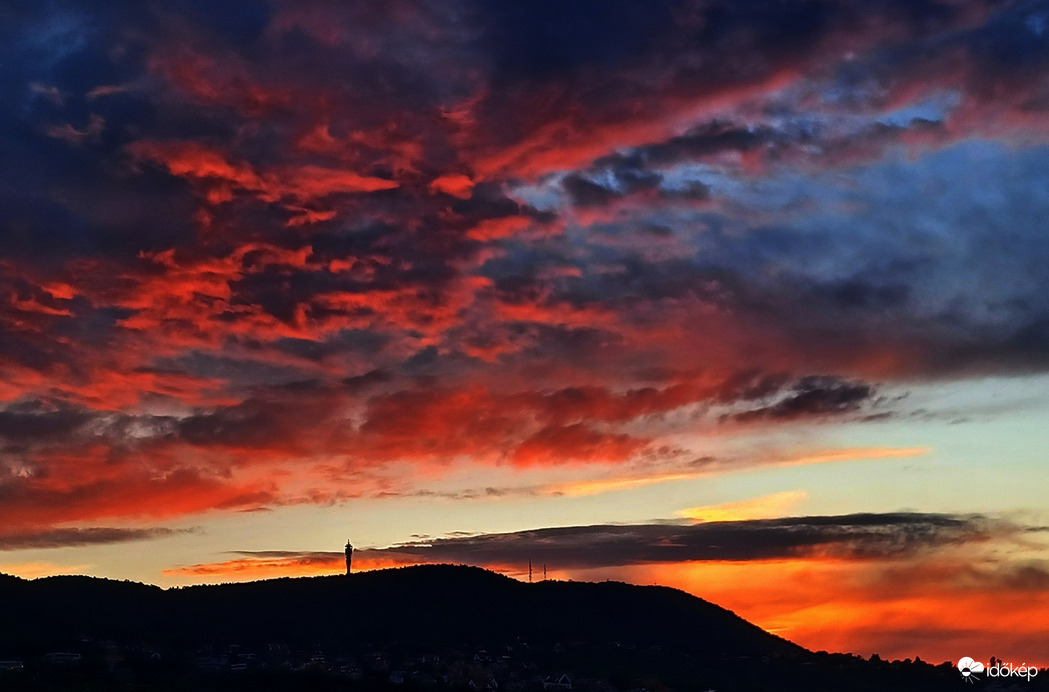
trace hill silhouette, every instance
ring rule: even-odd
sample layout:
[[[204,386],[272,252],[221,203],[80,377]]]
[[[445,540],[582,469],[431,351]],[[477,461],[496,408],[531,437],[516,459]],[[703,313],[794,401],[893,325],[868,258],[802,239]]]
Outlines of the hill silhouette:
[[[51,647],[71,638],[110,640],[145,639],[161,646],[252,644],[279,641],[295,644],[413,642],[430,646],[520,639],[537,642],[575,640],[691,646],[712,656],[800,653],[800,648],[766,632],[717,606],[669,587],[629,585],[617,582],[591,583],[547,581],[528,584],[472,566],[426,565],[329,577],[290,578],[166,590],[142,584],[76,576],[52,577],[29,581],[9,577],[0,586],[0,596],[9,606],[3,618],[16,626],[0,626],[0,649],[26,654]]]
[[[473,566],[427,565],[342,576],[295,578],[171,589],[81,576],[54,577],[31,580],[0,576],[0,659],[27,661],[23,671],[0,673],[0,686],[12,689],[113,689],[114,680],[146,689],[404,689],[502,684],[500,689],[539,689],[559,674],[572,674],[574,689],[857,689],[956,689],[960,678],[952,668],[911,662],[891,664],[844,655],[816,654],[766,632],[722,608],[673,588],[608,582],[592,583],[549,581],[527,584]],[[306,687],[302,675],[313,676]]]

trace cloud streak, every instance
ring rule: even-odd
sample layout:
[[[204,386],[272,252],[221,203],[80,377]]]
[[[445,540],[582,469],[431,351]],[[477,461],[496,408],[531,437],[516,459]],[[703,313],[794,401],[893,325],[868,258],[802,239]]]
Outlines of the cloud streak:
[[[739,561],[818,557],[835,557],[849,559],[885,559],[911,556],[933,549],[1018,535],[1022,528],[975,515],[967,516],[898,513],[800,517],[692,524],[608,525],[557,528],[431,541],[394,547],[390,550],[435,561],[462,562],[477,564],[508,564],[530,559],[567,568],[585,568],[694,561]]]
[[[171,536],[192,532],[192,529],[179,530],[164,528],[137,528],[90,527],[78,528],[53,529],[39,532],[7,533],[0,534],[0,550],[49,549],[53,548],[76,547],[159,539]]]
[[[596,569],[637,565],[702,562],[735,562],[810,559],[837,559],[853,561],[893,561],[933,555],[940,549],[989,543],[1020,542],[1026,533],[1043,530],[981,515],[962,515],[915,513],[888,513],[754,519],[692,523],[667,522],[650,524],[573,526],[504,533],[424,539],[387,548],[355,550],[354,559],[363,569],[412,563],[453,563],[495,567],[526,564],[529,560],[563,570]],[[238,572],[286,570],[331,571],[341,569],[343,554],[338,552],[240,551],[236,560],[178,568],[167,571],[172,575],[221,575]],[[1029,573],[1035,582],[1040,578],[1033,572]]]

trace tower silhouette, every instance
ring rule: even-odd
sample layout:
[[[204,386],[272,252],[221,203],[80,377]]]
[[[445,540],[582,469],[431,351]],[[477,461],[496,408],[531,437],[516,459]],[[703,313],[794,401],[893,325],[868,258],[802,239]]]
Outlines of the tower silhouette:
[[[351,571],[351,566],[352,554],[353,548],[348,539],[345,546],[345,552],[346,574],[349,575]]]

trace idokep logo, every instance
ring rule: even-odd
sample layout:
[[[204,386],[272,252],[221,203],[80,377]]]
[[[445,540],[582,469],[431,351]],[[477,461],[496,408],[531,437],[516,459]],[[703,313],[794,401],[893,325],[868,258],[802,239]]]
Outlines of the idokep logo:
[[[982,673],[984,670],[984,665],[970,657],[963,657],[958,662],[957,666],[961,674],[966,681],[971,683],[978,678],[977,673]]]
[[[1026,678],[1028,682],[1039,673],[1037,666],[1027,667],[1025,663],[1015,667],[1012,663],[1005,663],[992,659],[992,665],[986,666],[970,657],[963,657],[958,662],[957,666],[964,680],[971,683],[979,679],[978,673],[985,673],[988,678],[1004,678],[1013,677]]]

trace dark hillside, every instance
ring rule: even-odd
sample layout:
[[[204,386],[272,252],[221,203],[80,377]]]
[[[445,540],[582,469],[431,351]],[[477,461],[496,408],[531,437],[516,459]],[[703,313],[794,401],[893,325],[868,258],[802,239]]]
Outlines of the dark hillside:
[[[0,575],[0,663],[0,688],[10,692],[66,690],[280,690],[303,689],[362,690],[482,689],[498,682],[499,688],[527,692],[568,674],[575,689],[609,692],[616,690],[955,690],[962,681],[952,665],[932,666],[919,662],[870,662],[848,655],[813,654],[703,600],[667,587],[548,581],[526,584],[474,567],[431,565],[339,576],[274,580],[165,590],[141,584],[83,577],[58,577],[29,581]],[[1048,675],[1027,685],[1030,690],[1045,689]]]
[[[518,640],[549,642],[571,640],[700,646],[711,655],[788,653],[798,648],[761,630],[723,609],[679,591],[663,587],[640,587],[617,583],[543,582],[529,585],[477,568],[434,565],[333,577],[276,580],[234,585],[195,587],[170,592],[166,595],[177,614],[176,634],[188,642],[207,636],[217,643],[274,641],[377,642],[413,641],[429,645]],[[209,623],[205,631],[198,631],[197,623]]]
[[[411,642],[420,647],[523,641],[552,644],[561,641],[614,642],[635,645],[689,647],[707,657],[798,653],[801,649],[750,624],[726,610],[682,592],[663,587],[641,587],[618,583],[542,582],[528,585],[479,568],[432,565],[340,576],[273,580],[164,590],[152,586],[85,577],[55,577],[30,581],[7,577],[0,581],[0,650],[23,656],[63,647],[81,639],[147,642],[160,647],[183,649],[196,646],[259,645],[277,641],[298,646],[344,646]]]

